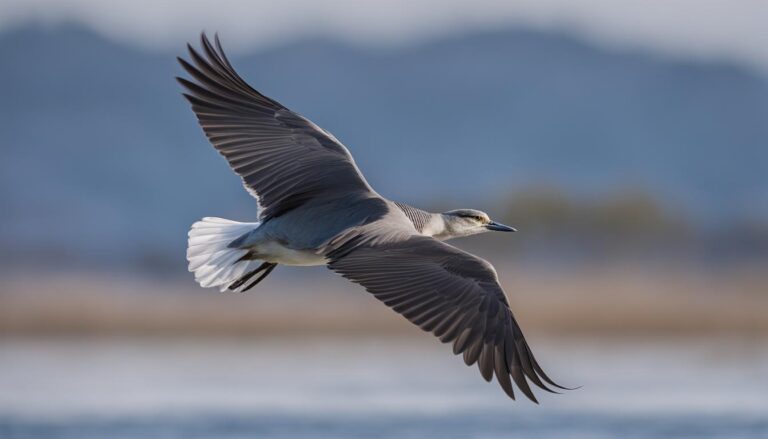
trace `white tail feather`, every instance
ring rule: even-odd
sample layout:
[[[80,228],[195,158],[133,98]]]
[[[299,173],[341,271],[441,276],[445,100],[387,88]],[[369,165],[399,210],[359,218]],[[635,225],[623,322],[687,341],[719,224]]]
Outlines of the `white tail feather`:
[[[244,234],[258,227],[260,223],[243,223],[219,218],[207,217],[193,224],[188,234],[187,260],[189,261],[189,271],[194,273],[196,281],[203,287],[219,287],[220,291],[226,291],[230,285],[241,277],[248,271],[257,267],[262,261],[250,260],[237,262],[248,250],[229,248],[228,244]]]

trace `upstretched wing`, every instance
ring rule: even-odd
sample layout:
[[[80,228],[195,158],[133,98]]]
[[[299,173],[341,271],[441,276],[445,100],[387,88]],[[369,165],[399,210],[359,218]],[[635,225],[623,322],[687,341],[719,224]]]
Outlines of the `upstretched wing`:
[[[261,216],[264,220],[280,215],[311,200],[347,195],[351,192],[373,192],[355,164],[349,152],[336,138],[313,123],[253,89],[238,75],[225,55],[217,37],[214,48],[206,36],[202,33],[201,44],[205,57],[189,46],[192,64],[179,57],[179,62],[195,81],[176,78],[189,92],[184,94],[190,103],[206,135],[213,145],[227,160],[232,168],[242,179],[247,190],[257,198],[262,209]]]
[[[551,392],[543,382],[559,388],[543,371],[534,357],[511,311],[494,269],[488,262],[442,242],[424,236],[412,236],[407,239],[370,246],[364,245],[355,248],[354,244],[331,253],[329,267],[346,278],[363,286],[378,299],[424,330],[432,333],[445,343],[452,342],[454,354],[462,354],[466,365],[477,363],[482,376],[489,382],[495,374],[500,385],[509,396],[514,399],[512,380],[527,397],[536,402],[526,378],[541,388]]]

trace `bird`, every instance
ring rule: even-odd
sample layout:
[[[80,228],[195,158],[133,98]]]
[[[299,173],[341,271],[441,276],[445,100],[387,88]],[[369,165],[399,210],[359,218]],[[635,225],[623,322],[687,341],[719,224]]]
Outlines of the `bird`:
[[[470,366],[476,364],[485,381],[496,380],[506,394],[515,400],[515,386],[531,401],[539,403],[528,382],[550,393],[565,388],[550,379],[536,360],[513,314],[494,267],[487,261],[444,242],[451,239],[489,232],[515,232],[514,228],[491,220],[487,213],[473,209],[459,209],[435,214],[379,195],[366,180],[347,148],[331,133],[250,86],[233,68],[216,33],[213,44],[204,31],[200,38],[200,51],[187,43],[189,59],[176,58],[190,78],[176,77],[206,137],[241,179],[246,190],[256,199],[258,216],[256,222],[239,222],[210,216],[194,223],[188,233],[187,266],[201,287],[218,287],[221,291],[246,292],[261,282],[280,264],[291,266],[327,266],[330,270],[359,285],[400,315],[446,344]]]

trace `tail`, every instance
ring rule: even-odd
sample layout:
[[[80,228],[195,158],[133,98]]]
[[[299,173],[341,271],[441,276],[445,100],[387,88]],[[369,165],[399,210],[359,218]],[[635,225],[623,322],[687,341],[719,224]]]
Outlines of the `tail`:
[[[248,249],[231,248],[227,246],[237,238],[257,228],[261,223],[242,223],[219,218],[207,217],[193,224],[188,234],[187,260],[189,261],[189,271],[194,273],[196,281],[203,287],[219,287],[220,291],[230,290],[241,292],[250,289],[272,271],[277,264],[245,258],[248,253]],[[260,272],[264,272],[254,281],[247,285],[247,281]]]

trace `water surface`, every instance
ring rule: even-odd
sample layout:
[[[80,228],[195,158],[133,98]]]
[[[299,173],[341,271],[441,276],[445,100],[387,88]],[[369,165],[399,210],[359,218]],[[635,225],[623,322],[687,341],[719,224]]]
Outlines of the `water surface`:
[[[537,355],[550,374],[566,385],[581,385],[580,389],[557,396],[538,391],[541,404],[508,400],[495,383],[484,383],[475,368],[469,369],[443,346],[427,338],[408,341],[398,338],[287,338],[283,339],[213,338],[106,338],[102,339],[7,339],[0,342],[0,437],[5,438],[334,438],[373,437],[377,438],[628,437],[768,437],[768,343],[735,338],[667,339],[624,338],[598,341],[576,338],[533,341]]]

